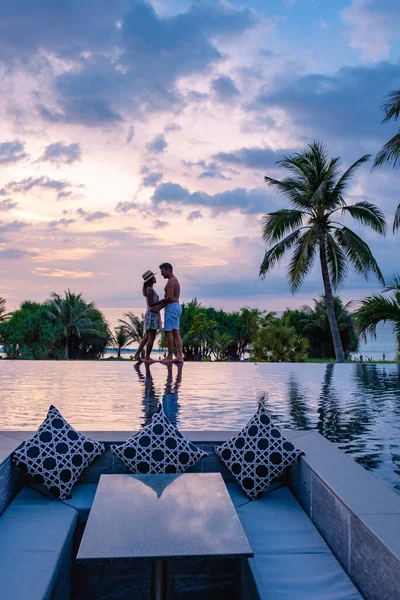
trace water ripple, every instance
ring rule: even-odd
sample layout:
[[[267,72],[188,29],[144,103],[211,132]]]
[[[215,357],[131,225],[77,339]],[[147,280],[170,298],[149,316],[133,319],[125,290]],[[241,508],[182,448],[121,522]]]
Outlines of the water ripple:
[[[181,368],[156,364],[149,368],[126,362],[45,362],[1,360],[0,365],[0,429],[35,429],[42,421],[50,404],[56,405],[75,428],[83,430],[134,430],[146,423],[161,401],[169,418],[181,428],[188,430],[236,430],[244,425],[255,411],[259,394],[268,393],[268,407],[274,419],[285,428],[315,429],[394,488],[400,492],[400,365],[266,364],[234,363],[186,364]]]

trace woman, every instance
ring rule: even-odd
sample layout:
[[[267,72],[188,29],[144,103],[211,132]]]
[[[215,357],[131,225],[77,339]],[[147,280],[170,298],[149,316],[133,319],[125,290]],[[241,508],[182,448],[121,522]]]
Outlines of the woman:
[[[147,308],[144,320],[144,324],[145,334],[139,345],[138,349],[134,356],[134,360],[141,360],[141,353],[144,347],[146,346],[145,362],[154,362],[151,358],[151,353],[158,330],[161,329],[161,317],[156,307],[151,312],[151,308],[156,306],[159,301],[159,297],[153,288],[153,286],[156,282],[155,274],[149,270],[142,275],[143,281],[143,294],[146,298]]]

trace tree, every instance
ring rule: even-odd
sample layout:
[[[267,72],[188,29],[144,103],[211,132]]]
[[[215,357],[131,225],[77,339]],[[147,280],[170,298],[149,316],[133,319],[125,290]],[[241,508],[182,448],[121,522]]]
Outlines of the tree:
[[[185,353],[193,360],[198,361],[210,356],[212,352],[214,343],[214,338],[217,326],[217,322],[209,317],[206,312],[203,310],[198,312],[194,316],[192,324],[188,332],[182,337],[183,346],[186,352]]]
[[[217,361],[223,360],[226,357],[227,351],[233,340],[226,332],[221,334],[217,331],[214,335],[213,346],[213,352]]]
[[[387,163],[392,163],[393,168],[400,165],[400,129],[398,129],[397,133],[384,145],[377,155],[374,162],[374,167],[377,167]],[[400,117],[400,89],[387,94],[386,102],[381,106],[385,116],[381,123],[386,123],[392,120],[397,121]],[[400,227],[400,203],[396,209],[393,226],[393,233]]]
[[[11,318],[0,323],[0,337],[7,357],[11,359],[19,359],[30,360],[32,359],[43,360],[50,358],[52,353],[56,349],[62,334],[62,325],[49,319],[48,315],[51,307],[49,303],[39,303],[26,301],[21,304],[19,309],[13,312]]]
[[[396,338],[398,359],[400,359],[400,277],[398,276],[391,279],[386,283],[382,294],[375,294],[364,299],[355,314],[358,331],[366,338],[369,335],[376,338],[376,328],[379,323],[390,322]],[[382,295],[389,292],[394,292],[393,297],[387,297]]]
[[[285,323],[295,327],[297,333],[302,336],[308,339],[310,345],[309,354],[310,358],[334,358],[335,354],[328,316],[326,300],[324,296],[320,296],[319,300],[314,300],[314,308],[306,305],[299,310],[294,311],[286,310],[282,317]],[[338,296],[333,296],[334,309],[343,349],[347,360],[351,352],[357,352],[359,345],[359,337],[356,332],[354,317],[350,311],[354,303],[349,301],[345,306]]]
[[[100,312],[96,310],[93,303],[86,303],[83,299],[81,294],[74,294],[68,289],[62,298],[59,294],[51,293],[51,300],[50,309],[48,312],[49,319],[62,325],[62,330],[60,342],[62,347],[62,356],[64,359],[75,358],[79,358],[80,346],[85,337],[87,338],[86,345],[90,347],[93,342],[102,340],[100,347],[106,345],[109,337],[108,327],[104,327],[105,323]],[[74,356],[70,355],[72,351]]]
[[[113,346],[117,348],[117,357],[120,358],[121,356],[121,349],[125,347],[129,344],[129,334],[120,326],[115,328],[113,337],[112,338]]]
[[[142,339],[144,335],[144,319],[143,314],[140,319],[136,316],[130,311],[129,311],[123,315],[124,319],[119,319],[120,327],[128,337],[127,345],[134,343],[139,343]]]
[[[9,315],[10,314],[6,313],[6,299],[1,297],[0,298],[0,323],[6,321],[8,317],[9,319]]]
[[[386,234],[385,217],[380,209],[368,201],[360,201],[350,205],[345,204],[344,194],[355,171],[369,159],[369,155],[364,155],[340,176],[340,158],[329,159],[327,151],[320,142],[312,142],[305,151],[286,157],[278,163],[289,172],[289,176],[281,181],[266,176],[265,180],[267,184],[278,191],[284,199],[288,200],[291,207],[266,214],[263,223],[263,240],[269,246],[260,268],[260,275],[265,276],[289,251],[293,251],[288,270],[288,276],[292,293],[296,292],[311,269],[318,252],[320,262],[328,315],[337,362],[344,362],[345,358],[334,308],[333,291],[342,283],[351,264],[358,273],[367,277],[372,272],[383,282],[383,277],[368,245],[355,232],[336,220],[336,214],[348,214],[356,220],[381,234]]]
[[[307,340],[297,335],[296,330],[292,327],[287,326],[281,319],[275,319],[275,321],[264,327],[261,327],[256,335],[253,346],[252,355],[252,359],[257,361],[278,362],[304,362],[308,357],[307,350],[309,345]]]

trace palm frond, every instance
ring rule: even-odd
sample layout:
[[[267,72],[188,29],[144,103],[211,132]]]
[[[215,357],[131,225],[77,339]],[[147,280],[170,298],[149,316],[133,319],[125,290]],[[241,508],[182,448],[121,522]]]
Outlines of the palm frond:
[[[390,162],[391,162],[393,167],[396,167],[400,161],[400,129],[397,134],[390,139],[381,149],[377,154],[373,166],[374,168]]]
[[[342,175],[337,182],[332,191],[332,195],[335,196],[343,201],[344,192],[345,192],[355,172],[362,164],[367,163],[371,156],[372,155],[366,154],[353,163]]]
[[[343,226],[340,228],[335,228],[334,237],[344,253],[357,272],[367,278],[372,270],[382,283],[384,283],[384,278],[372,253],[368,245],[360,237],[347,227]]]
[[[326,235],[326,255],[330,277],[332,284],[335,289],[342,283],[348,271],[348,267],[345,254],[335,241],[331,234]]]
[[[294,244],[300,236],[300,230],[296,230],[287,236],[282,240],[275,245],[265,253],[260,269],[260,275],[265,276],[274,266],[280,262],[286,251],[288,251]]]
[[[356,321],[357,329],[364,337],[367,335],[376,336],[376,328],[379,323],[388,321],[394,324],[400,323],[400,306],[393,298],[387,298],[380,294],[375,294],[372,296],[368,297],[361,302],[361,305],[358,310],[354,313]]]
[[[384,104],[381,107],[385,115],[384,119],[383,119],[382,123],[385,123],[391,120],[396,120],[400,118],[400,90],[396,90],[398,91],[393,91],[389,93]]]
[[[288,270],[288,276],[292,293],[294,293],[299,288],[305,277],[311,269],[314,261],[318,237],[314,228],[312,227],[298,238]]]
[[[385,280],[384,291],[387,292],[393,291],[397,292],[400,291],[400,277],[398,274],[397,276],[393,276],[388,279]]]
[[[283,209],[265,215],[263,219],[263,231],[262,235],[264,242],[269,243],[278,241],[285,235],[302,225],[304,216],[302,211],[294,210],[287,210]]]
[[[393,233],[399,229],[400,227],[400,205],[399,203],[395,212],[393,226]]]
[[[264,181],[271,187],[275,189],[282,199],[287,200],[294,208],[306,211],[311,209],[310,203],[304,193],[302,182],[298,179],[290,178],[286,178],[281,181],[275,179],[267,176],[264,176]]]
[[[386,220],[383,212],[375,205],[367,201],[361,201],[351,205],[346,205],[341,208],[342,213],[348,213],[356,220],[362,223],[362,224],[370,226],[373,230],[381,234],[385,235],[387,230]]]

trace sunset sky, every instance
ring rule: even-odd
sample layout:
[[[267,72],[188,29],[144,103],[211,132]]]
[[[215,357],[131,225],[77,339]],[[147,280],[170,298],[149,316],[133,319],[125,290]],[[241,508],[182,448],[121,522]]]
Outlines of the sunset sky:
[[[53,291],[74,290],[101,307],[135,307],[141,305],[141,274],[167,260],[173,264],[182,285],[183,300],[197,297],[201,302],[229,309],[249,305],[276,311],[306,303],[323,291],[318,264],[295,297],[291,296],[285,276],[285,262],[263,281],[258,275],[264,249],[260,233],[263,213],[285,206],[264,184],[264,175],[284,176],[275,163],[286,154],[301,150],[313,139],[323,140],[334,156],[342,156],[344,168],[367,152],[374,155],[396,130],[396,124],[381,124],[381,105],[389,91],[400,89],[400,2],[396,0],[261,0],[218,2],[103,0],[40,0],[0,0],[0,292],[12,310],[24,299],[45,300]],[[371,247],[385,276],[399,272],[400,233],[391,234],[394,210],[400,201],[400,171],[385,167],[371,172],[372,160],[359,171],[349,192],[348,202],[367,199],[386,211],[390,229],[386,239],[355,225]],[[365,281],[351,271],[340,293],[345,300],[358,299],[381,288],[375,280]]]

